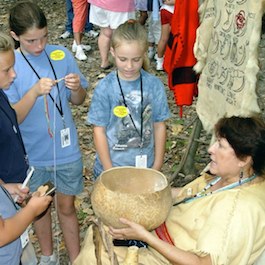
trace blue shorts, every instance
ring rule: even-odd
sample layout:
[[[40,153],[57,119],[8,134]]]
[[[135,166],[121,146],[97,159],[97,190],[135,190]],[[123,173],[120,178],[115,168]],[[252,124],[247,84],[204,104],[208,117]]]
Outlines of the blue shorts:
[[[30,180],[29,187],[31,192],[37,191],[37,188],[48,181],[52,182],[56,188],[56,191],[66,195],[75,195],[80,194],[83,190],[84,186],[83,175],[83,165],[81,157],[80,159],[74,162],[65,164],[47,167],[34,167],[35,169],[33,176]]]

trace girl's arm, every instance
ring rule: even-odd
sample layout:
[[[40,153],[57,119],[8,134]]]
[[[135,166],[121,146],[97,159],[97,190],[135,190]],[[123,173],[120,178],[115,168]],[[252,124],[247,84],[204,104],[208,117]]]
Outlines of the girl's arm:
[[[112,236],[117,239],[131,239],[140,240],[146,242],[150,246],[156,250],[173,264],[178,265],[212,265],[210,256],[208,255],[204,257],[200,257],[194,253],[182,250],[157,238],[155,235],[148,231],[142,226],[123,218],[120,218],[120,221],[128,226],[127,228],[117,229],[110,227],[109,231]]]
[[[2,247],[18,238],[26,229],[31,222],[40,214],[47,208],[52,200],[52,196],[45,196],[39,197],[39,194],[35,194],[29,201],[27,205],[11,218],[3,219],[0,215],[0,247]]]
[[[46,95],[49,94],[54,84],[53,80],[49,78],[41,78],[32,88],[28,90],[26,94],[16,103],[11,106],[15,109],[17,115],[17,119],[19,124],[22,123],[35,103],[38,97],[42,95]]]
[[[80,105],[84,102],[86,95],[87,94],[85,89],[81,87],[81,85],[80,76],[77,74],[70,74],[66,76],[65,77],[65,84],[67,88],[71,90],[71,96],[70,100],[72,104],[76,105]]]
[[[166,127],[165,122],[157,122],[155,123],[154,124],[154,143],[155,147],[154,150],[155,152],[154,157],[155,155],[154,163],[152,167],[153,169],[160,170],[163,164],[165,150],[166,136]]]
[[[32,88],[28,90],[26,94],[16,103],[12,105],[16,112],[17,116],[18,124],[22,123],[35,103],[38,97],[44,95],[48,95],[52,89],[56,85],[55,81],[49,78],[41,78]],[[71,101],[74,105],[78,105],[82,104],[86,96],[86,91],[81,87],[79,75],[75,74],[70,74],[65,77],[65,84],[71,91]]]
[[[85,89],[84,89],[80,86],[77,91],[72,90],[71,93],[71,100],[70,100],[72,104],[77,105],[81,105],[84,101],[86,97],[86,93],[87,94]]]
[[[106,135],[105,128],[105,127],[98,126],[94,126],[94,141],[96,149],[96,151],[98,154],[104,170],[106,170],[112,168],[112,163],[109,151],[109,149]]]

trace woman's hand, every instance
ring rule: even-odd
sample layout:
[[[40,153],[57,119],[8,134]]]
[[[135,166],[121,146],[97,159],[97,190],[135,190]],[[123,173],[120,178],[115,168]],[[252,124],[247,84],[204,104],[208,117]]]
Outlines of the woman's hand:
[[[175,199],[178,195],[180,191],[182,188],[178,188],[175,187],[171,188],[171,190],[172,198]]]
[[[131,239],[145,241],[149,233],[142,225],[135,223],[124,218],[120,218],[120,222],[128,226],[126,228],[116,229],[112,227],[109,227],[109,232],[113,238],[123,240],[127,239]]]

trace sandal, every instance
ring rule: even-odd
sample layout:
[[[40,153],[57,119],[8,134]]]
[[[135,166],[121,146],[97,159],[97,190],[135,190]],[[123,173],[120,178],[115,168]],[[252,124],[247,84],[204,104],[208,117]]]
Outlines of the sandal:
[[[100,70],[101,69],[105,71],[111,69],[113,66],[113,64],[109,64],[109,65],[104,67],[100,66]]]

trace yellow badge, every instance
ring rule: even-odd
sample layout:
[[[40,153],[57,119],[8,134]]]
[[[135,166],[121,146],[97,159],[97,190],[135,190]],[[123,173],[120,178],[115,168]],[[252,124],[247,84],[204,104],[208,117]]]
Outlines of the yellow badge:
[[[113,110],[114,115],[120,118],[122,118],[126,117],[129,113],[127,107],[123,106],[116,106]]]
[[[63,60],[65,58],[65,54],[64,51],[60,50],[54,50],[52,53],[51,51],[50,58],[55,61]]]

